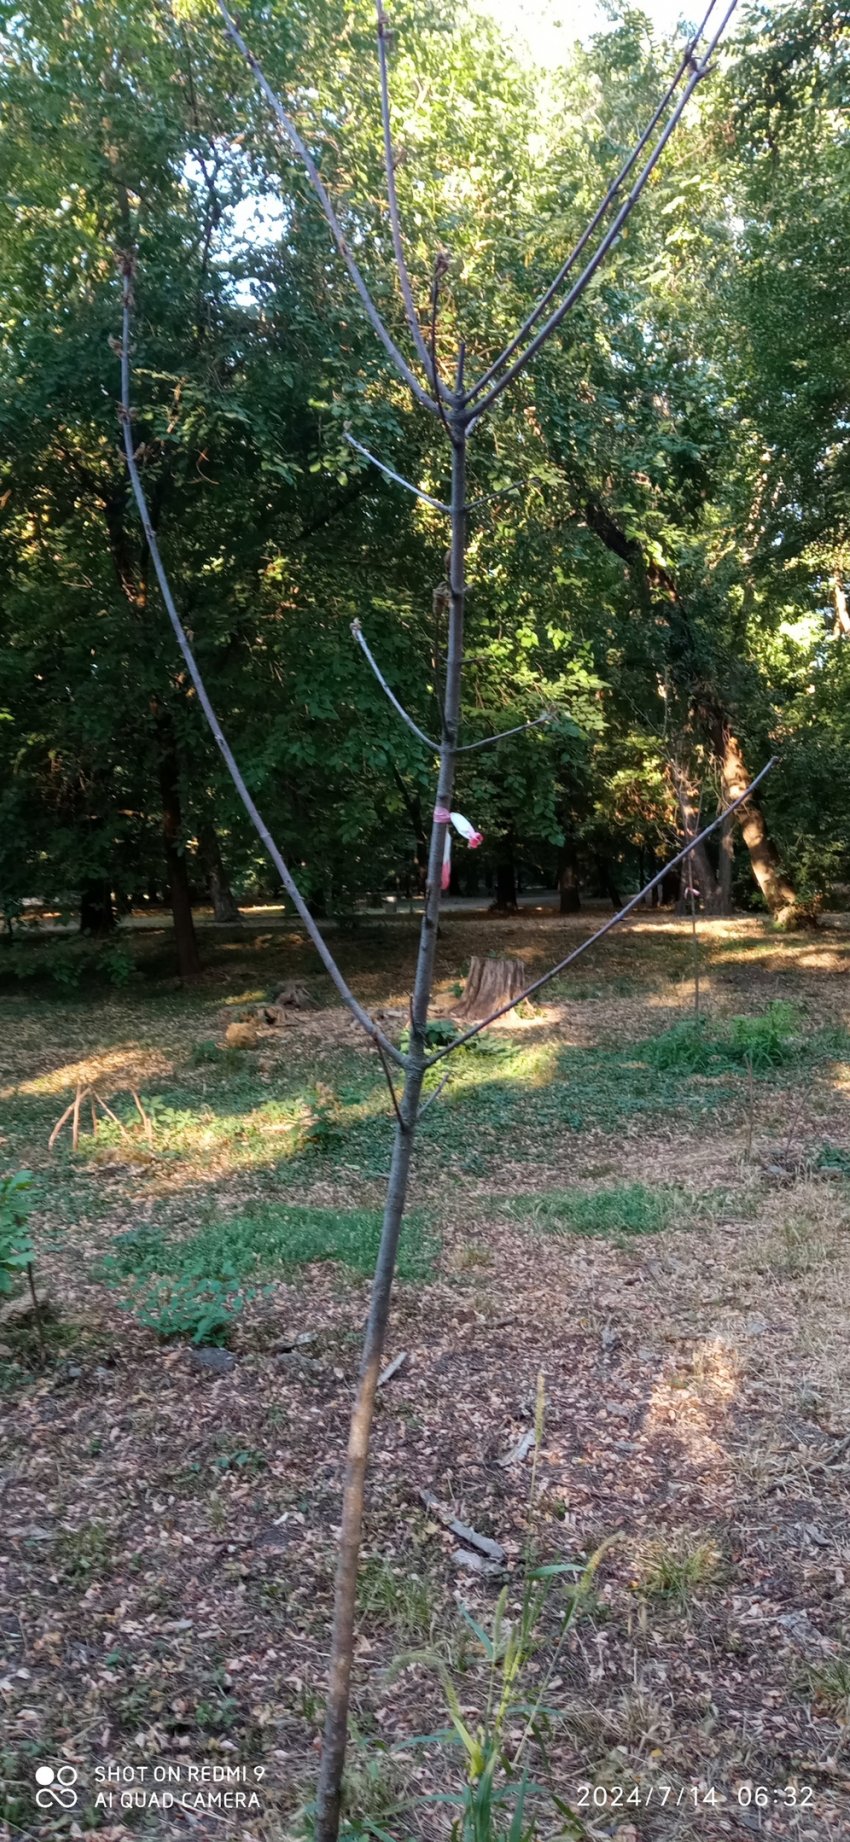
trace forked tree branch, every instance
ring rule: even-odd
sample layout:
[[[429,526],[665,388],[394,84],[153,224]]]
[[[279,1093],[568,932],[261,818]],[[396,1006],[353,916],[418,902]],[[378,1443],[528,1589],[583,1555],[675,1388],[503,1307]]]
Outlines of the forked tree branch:
[[[379,684],[403,721],[416,737],[433,753],[439,754],[441,745],[428,738],[418,727],[396,697],[380,670],[363,633],[360,621],[357,617],[351,624],[351,632],[364,654]],[[454,749],[455,754],[470,752],[553,721],[552,713],[547,711],[539,717],[524,724],[465,745],[459,745]]]
[[[619,211],[588,263],[566,297],[551,315],[525,349],[480,400],[470,407],[466,427],[471,427],[525,368],[552,335],[587,287],[608,253],[639,199],[699,82],[708,74],[708,62],[737,4],[737,0],[731,0],[719,26],[707,45],[702,63],[690,60],[691,76],[671,116]]]
[[[348,430],[343,435],[346,441],[382,473],[433,508],[451,516],[451,506],[431,496],[382,462],[353,437]]]
[[[463,1046],[483,1030],[542,988],[621,923],[670,872],[680,864],[734,812],[745,802],[775,764],[779,757],[773,756],[740,796],[725,809],[712,823],[696,836],[671,860],[614,916],[570,954],[526,987],[515,997],[480,1021],[446,1047],[427,1059],[426,1068],[431,1068]]]
[[[130,400],[130,325],[132,297],[133,256],[126,251],[122,256],[123,310],[121,357],[121,402],[119,410],[128,470],[144,532],[170,622],[210,728],[244,807],[273,862],[282,882],[339,994],[357,1021],[376,1045],[399,1066],[406,1067],[409,1060],[379,1029],[351,992],[325,942],[274,840],[251,797],[219,723],[178,614],[151,521],[134,454]]]
[[[223,0],[217,0],[227,33],[247,63],[286,136],[302,163],[328,222],[336,244],[373,327],[401,376],[419,402],[433,413],[437,413],[437,405],[422,387],[388,332],[374,303],[366,283],[352,255],[332,203],[309,150],[266,79],[261,67],[242,37]]]
[[[471,403],[508,361],[531,330],[572,269],[606,214],[651,136],[678,87],[685,72],[691,63],[718,0],[711,0],[701,25],[687,44],[676,72],[639,141],[635,145],[590,221],[555,277],[523,324],[487,370],[470,389],[466,400]]]

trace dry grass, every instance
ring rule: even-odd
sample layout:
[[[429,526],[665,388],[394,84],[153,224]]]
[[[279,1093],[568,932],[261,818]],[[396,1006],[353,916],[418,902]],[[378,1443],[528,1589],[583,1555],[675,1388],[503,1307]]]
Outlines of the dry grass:
[[[502,1054],[468,1059],[433,1114],[416,1166],[414,1204],[443,1247],[430,1279],[397,1292],[388,1352],[409,1358],[383,1395],[376,1423],[354,1701],[353,1805],[395,1837],[444,1838],[445,1807],[415,1801],[457,1783],[446,1749],[405,1749],[403,1784],[396,1771],[401,1743],[446,1723],[436,1674],[411,1664],[386,1686],[399,1649],[425,1640],[458,1676],[461,1705],[481,1706],[482,1660],[458,1614],[459,1598],[486,1624],[496,1587],[457,1568],[455,1539],[421,1507],[422,1487],[508,1548],[510,1595],[519,1602],[528,1529],[528,1462],[500,1463],[533,1422],[537,1370],[545,1371],[547,1404],[534,1537],[541,1561],[570,1565],[616,1534],[547,1692],[546,1756],[561,1794],[573,1799],[581,1782],[635,1788],[715,1783],[731,1801],[726,1814],[632,1805],[641,1842],[737,1834],[736,1782],[815,1784],[814,1817],[771,1812],[771,1835],[838,1842],[850,1819],[842,1751],[848,1709],[841,1665],[849,1623],[850,1215],[846,1180],[816,1173],[823,1141],[850,1152],[847,1067],[790,1068],[756,1083],[751,1123],[746,1077],[682,1079],[675,1108],[657,1104],[641,1045],[690,1007],[688,928],[647,919],[636,924],[574,973],[534,1025],[499,1038]],[[328,995],[296,937],[221,953],[196,994],[168,988],[83,1004],[0,1001],[5,1160],[34,1167],[41,1190],[35,1232],[59,1311],[48,1373],[24,1335],[7,1340],[5,1421],[0,1435],[9,1593],[0,1606],[0,1685],[11,1776],[65,1749],[89,1776],[103,1760],[260,1760],[266,1771],[263,1809],[247,1823],[216,1821],[216,1836],[281,1842],[313,1780],[322,1700],[342,1453],[367,1291],[365,1277],[325,1263],[277,1274],[239,1320],[232,1373],[212,1381],[116,1310],[97,1265],[115,1233],[148,1222],[172,1237],[276,1203],[349,1210],[379,1207],[391,1124],[380,1072],[339,1010],[304,1013],[223,1068],[192,1055],[284,975]],[[703,992],[713,1015],[760,1014],[778,997],[800,1004],[808,1031],[846,1021],[848,955],[840,943],[776,937],[750,920],[705,927]],[[94,1079],[111,1105],[133,1084],[159,1104],[153,1156],[100,1139],[47,1160],[46,1137],[77,1078]],[[446,989],[471,950],[516,953],[535,971],[579,937],[588,922],[450,919],[438,945]],[[347,973],[366,1002],[402,1009],[415,934],[403,925],[341,943]],[[666,1198],[644,1233],[612,1231],[612,1191]],[[552,1196],[578,1195],[587,1232],[543,1233]],[[553,1576],[539,1669],[553,1646],[570,1574]],[[295,1142],[285,1129],[300,1106],[321,1120],[320,1142]],[[14,1820],[29,1839],[51,1835],[29,1799]],[[135,1832],[169,1842],[186,1831],[161,1816]],[[802,1642],[810,1643],[804,1699],[799,1693]],[[386,1814],[403,1794],[412,1801],[403,1820]]]

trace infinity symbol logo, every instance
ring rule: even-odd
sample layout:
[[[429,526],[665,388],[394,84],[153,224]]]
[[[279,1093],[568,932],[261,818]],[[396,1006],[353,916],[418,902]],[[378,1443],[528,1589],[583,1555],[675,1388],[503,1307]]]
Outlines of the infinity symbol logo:
[[[64,1765],[55,1770],[50,1765],[38,1766],[35,1774],[36,1782],[39,1788],[36,1792],[35,1802],[40,1809],[47,1809],[53,1804],[58,1804],[60,1808],[67,1810],[75,1809],[78,1799],[76,1790],[72,1788],[77,1782],[78,1774],[74,1766]]]

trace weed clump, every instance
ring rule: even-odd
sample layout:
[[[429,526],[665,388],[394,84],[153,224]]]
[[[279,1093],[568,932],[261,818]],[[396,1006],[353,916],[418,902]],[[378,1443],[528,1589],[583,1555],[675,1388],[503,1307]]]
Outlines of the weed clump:
[[[644,1597],[673,1600],[683,1605],[687,1603],[696,1589],[712,1583],[719,1574],[722,1556],[716,1542],[709,1538],[696,1540],[685,1532],[668,1538],[662,1537],[650,1542],[638,1552],[633,1585]]]
[[[751,1017],[739,1015],[713,1028],[706,1019],[685,1019],[643,1045],[643,1052],[651,1067],[662,1072],[677,1071],[683,1074],[708,1074],[749,1068],[754,1075],[764,1075],[775,1069],[801,1061],[819,1050],[838,1053],[842,1047],[833,1031],[828,1042],[815,1037],[807,1039],[801,1034],[799,1007],[785,1000],[774,1000],[762,1015]]]

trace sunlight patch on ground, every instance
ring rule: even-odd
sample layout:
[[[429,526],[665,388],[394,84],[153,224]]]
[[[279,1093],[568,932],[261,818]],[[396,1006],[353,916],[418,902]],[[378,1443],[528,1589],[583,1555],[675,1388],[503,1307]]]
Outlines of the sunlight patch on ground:
[[[135,1087],[147,1080],[167,1077],[173,1073],[173,1061],[161,1052],[134,1044],[129,1044],[71,1063],[67,1063],[49,1073],[0,1090],[0,1099],[9,1100],[17,1096],[59,1096],[75,1089],[77,1085],[103,1085],[106,1093],[112,1094],[131,1083]]]

